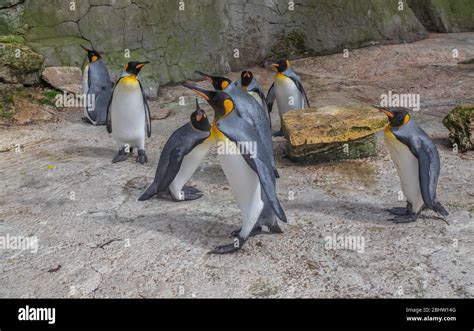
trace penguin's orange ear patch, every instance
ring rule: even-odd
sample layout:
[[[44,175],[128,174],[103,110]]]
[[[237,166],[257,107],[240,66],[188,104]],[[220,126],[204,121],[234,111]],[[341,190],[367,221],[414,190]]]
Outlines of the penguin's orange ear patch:
[[[230,99],[226,99],[224,102],[225,115],[226,114],[227,114],[231,112],[234,108],[234,104],[232,100]]]
[[[291,66],[290,65],[290,63],[287,59],[286,62],[287,67]]]
[[[93,55],[92,58],[92,62],[94,62],[98,60],[98,57],[95,55]]]
[[[222,89],[224,89],[228,87],[229,85],[230,84],[226,81],[223,81],[221,84]]]
[[[124,67],[124,70],[127,71],[128,69],[128,65],[127,63]]]
[[[406,114],[404,120],[403,125],[407,124],[410,120],[410,115],[407,114],[407,116]]]

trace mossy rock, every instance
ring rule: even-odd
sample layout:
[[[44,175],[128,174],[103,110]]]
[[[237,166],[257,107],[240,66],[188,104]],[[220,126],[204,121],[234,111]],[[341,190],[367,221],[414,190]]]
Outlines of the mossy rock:
[[[450,132],[449,137],[451,142],[453,146],[457,146],[458,151],[462,152],[466,152],[470,150],[474,149],[474,141],[473,137],[474,125],[474,105],[464,105],[456,108],[449,114],[443,119],[443,123]]]
[[[292,111],[283,115],[283,130],[287,139],[287,155],[292,161],[305,164],[310,163],[325,162],[338,160],[363,158],[377,155],[375,133],[383,129],[387,122],[386,118],[376,110],[368,107],[360,106],[344,107],[328,106],[320,108],[311,108],[299,111]]]
[[[19,37],[13,36],[3,36],[0,40],[1,47],[0,50],[0,80],[6,83],[31,85],[39,82],[40,71],[43,63],[43,56],[37,53],[30,48],[20,43],[23,40]]]

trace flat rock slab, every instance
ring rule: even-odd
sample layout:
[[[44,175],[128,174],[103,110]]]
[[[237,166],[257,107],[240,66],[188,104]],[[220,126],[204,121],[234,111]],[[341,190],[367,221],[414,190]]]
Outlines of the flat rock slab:
[[[82,74],[80,68],[76,67],[48,67],[44,69],[42,74],[42,78],[49,84],[53,87],[59,90],[73,93],[78,94],[82,94]]]
[[[300,163],[313,163],[349,159],[363,158],[376,155],[376,141],[374,134],[382,129],[387,123],[386,117],[373,108],[364,106],[339,107],[335,106],[326,106],[321,108],[311,108],[300,111],[289,112],[283,116],[283,126],[287,141],[287,155],[293,161]]]

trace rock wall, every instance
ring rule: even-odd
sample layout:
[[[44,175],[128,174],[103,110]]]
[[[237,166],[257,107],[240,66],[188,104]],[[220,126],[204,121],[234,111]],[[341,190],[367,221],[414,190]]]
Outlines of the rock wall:
[[[0,32],[4,34],[22,34],[27,45],[44,56],[46,66],[79,65],[83,60],[83,53],[78,45],[93,46],[104,54],[105,59],[115,76],[130,59],[147,60],[152,62],[143,72],[142,77],[150,88],[150,95],[156,94],[158,85],[196,77],[193,70],[224,72],[260,63],[267,58],[274,58],[285,55],[320,54],[340,51],[345,48],[358,48],[375,42],[388,43],[411,42],[425,37],[428,33],[405,1],[401,11],[397,1],[374,0],[301,0],[294,1],[272,0],[60,0],[0,0]]]
[[[408,0],[410,6],[422,24],[431,31],[442,32],[461,32],[474,30],[474,1],[470,0]]]

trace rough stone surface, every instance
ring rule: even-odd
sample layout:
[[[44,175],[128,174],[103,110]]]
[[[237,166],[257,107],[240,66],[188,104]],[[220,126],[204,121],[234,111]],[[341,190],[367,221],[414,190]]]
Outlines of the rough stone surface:
[[[471,0],[457,0],[453,1],[449,0],[407,0],[410,6],[422,24],[428,29],[432,31],[443,32],[455,32],[472,31],[474,28],[474,2]]]
[[[43,61],[43,57],[25,45],[21,44],[22,40],[21,38],[9,36],[0,36],[0,43],[2,47],[0,50],[0,81],[5,83],[14,84],[20,84],[31,85],[39,81],[39,74]]]
[[[39,252],[8,250],[0,252],[0,297],[96,298],[117,297],[150,298],[176,297],[327,298],[341,297],[362,298],[472,298],[474,294],[473,236],[474,228],[473,181],[474,154],[453,153],[441,119],[453,109],[453,104],[472,98],[472,91],[464,87],[474,85],[474,76],[471,70],[459,70],[457,62],[474,57],[474,34],[439,35],[413,44],[370,47],[353,51],[347,60],[339,54],[294,61],[294,68],[302,76],[313,106],[362,104],[373,105],[384,91],[421,91],[422,109],[412,116],[433,139],[440,152],[442,166],[437,196],[450,212],[449,225],[427,213],[415,223],[400,226],[389,222],[387,208],[404,205],[398,200],[400,184],[395,168],[379,133],[378,155],[367,159],[325,163],[303,167],[283,158],[284,142],[274,141],[274,148],[281,177],[278,181],[278,193],[290,221],[281,236],[261,236],[252,238],[238,254],[230,256],[215,256],[206,254],[214,246],[230,242],[229,233],[240,226],[240,213],[232,193],[213,152],[206,158],[190,183],[205,192],[204,197],[198,201],[177,204],[166,200],[136,201],[142,189],[154,176],[159,155],[170,134],[189,120],[189,116],[194,110],[195,97],[187,90],[180,87],[164,87],[159,100],[163,108],[174,110],[166,120],[153,122],[153,135],[146,145],[150,163],[145,166],[137,165],[133,159],[118,165],[110,165],[117,146],[105,129],[82,124],[80,110],[60,113],[61,122],[1,129],[0,142],[0,235],[38,236]],[[326,249],[326,238],[334,235],[361,236],[365,241],[364,252]],[[263,68],[251,68],[267,90],[272,82],[275,72]],[[453,47],[460,49],[460,59],[453,59],[450,51]],[[275,110],[271,115],[277,129],[279,118]],[[185,96],[186,106],[179,106],[180,96]],[[59,265],[63,266],[57,272],[47,272]],[[209,108],[201,101],[201,107],[210,113]],[[202,81],[198,86],[209,87],[208,83]],[[233,80],[241,73],[231,73]]]
[[[287,141],[287,154],[294,162],[307,163],[348,159],[362,158],[376,155],[376,150],[374,134],[383,128],[387,123],[386,117],[375,109],[362,106],[345,107],[328,106],[317,109],[311,108],[299,111],[287,112],[283,117],[283,128]]]
[[[459,151],[464,152],[474,149],[474,105],[465,105],[456,108],[449,114],[444,118],[443,123],[450,132],[449,136],[452,144],[458,147]]]
[[[93,46],[102,53],[114,76],[129,59],[124,55],[130,50],[130,59],[152,61],[148,71],[144,70],[142,77],[150,88],[149,95],[156,96],[158,85],[197,77],[193,72],[198,69],[203,71],[226,72],[259,63],[267,58],[285,55],[314,54],[333,52],[348,48],[364,46],[374,42],[394,43],[414,41],[426,37],[426,31],[408,7],[403,11],[398,11],[396,3],[390,4],[380,0],[348,0],[340,3],[329,0],[303,0],[296,3],[293,11],[288,7],[288,3],[258,0],[217,0],[187,1],[181,12],[179,0],[95,1],[90,0],[76,1],[72,11],[70,2],[61,0],[27,0],[24,4],[24,14],[22,19],[28,26],[25,36],[30,46],[45,56],[47,66],[80,66],[83,54],[78,45]]]
[[[42,78],[50,85],[55,88],[59,90],[73,93],[78,94],[82,94],[82,74],[80,68],[76,67],[48,67],[43,70],[42,74]]]
[[[25,28],[22,23],[21,19],[24,12],[24,0],[0,0],[0,35],[4,35],[14,33],[21,33],[25,32]]]

